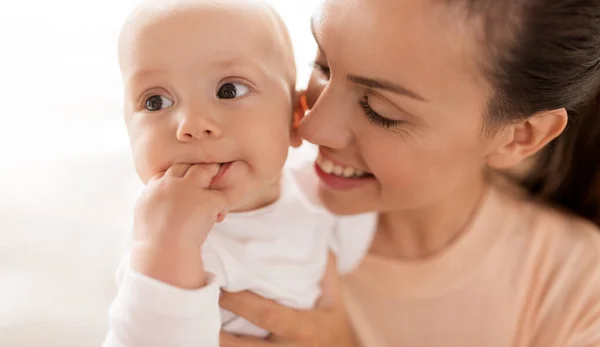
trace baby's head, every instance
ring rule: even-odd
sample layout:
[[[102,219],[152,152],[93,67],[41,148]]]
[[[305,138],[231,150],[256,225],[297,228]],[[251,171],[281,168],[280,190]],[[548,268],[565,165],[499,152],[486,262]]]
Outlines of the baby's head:
[[[144,2],[134,10],[123,28],[119,44],[119,60],[125,88],[125,116],[137,173],[144,182],[175,164],[220,163],[225,173],[211,188],[223,191],[234,209],[259,207],[276,199],[279,193],[279,178],[291,143],[297,145],[299,140],[292,125],[296,72],[290,39],[284,24],[272,8],[261,1],[207,0],[155,0]]]

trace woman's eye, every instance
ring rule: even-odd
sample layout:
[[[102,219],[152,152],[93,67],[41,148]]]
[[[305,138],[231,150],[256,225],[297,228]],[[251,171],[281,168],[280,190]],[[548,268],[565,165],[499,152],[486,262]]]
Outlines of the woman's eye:
[[[217,92],[217,97],[221,99],[233,99],[244,96],[250,92],[250,89],[246,86],[242,84],[236,83],[227,83],[222,85]]]
[[[164,96],[158,95],[153,95],[146,99],[145,106],[146,109],[153,112],[162,110],[170,107],[173,106],[174,102],[168,98]]]
[[[378,126],[388,129],[398,129],[402,123],[402,121],[392,120],[384,117],[380,115],[372,109],[369,103],[368,97],[366,95],[361,101],[360,99],[359,104],[365,114],[371,123]]]
[[[326,65],[318,62],[315,62],[311,65],[313,65],[313,69],[314,69],[320,73],[328,80],[329,80],[331,76],[331,72],[330,68]]]

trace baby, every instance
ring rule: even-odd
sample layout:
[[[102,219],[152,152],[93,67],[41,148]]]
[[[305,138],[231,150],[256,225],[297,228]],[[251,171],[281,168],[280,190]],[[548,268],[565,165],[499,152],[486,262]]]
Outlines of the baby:
[[[119,44],[119,60],[125,87],[125,117],[137,173],[147,186],[136,207],[134,222],[134,241],[131,253],[119,272],[120,290],[110,310],[110,332],[104,346],[217,346],[220,329],[236,334],[264,337],[269,334],[240,317],[218,308],[219,290],[236,291],[249,290],[295,309],[311,309],[320,295],[320,283],[331,250],[337,255],[341,271],[349,271],[364,256],[374,225],[374,216],[334,217],[308,197],[313,181],[300,179],[301,170],[284,167],[289,147],[301,145],[293,115],[297,101],[294,57],[289,36],[283,22],[269,6],[260,1],[208,0],[157,0],[144,2],[137,7],[124,25]]]

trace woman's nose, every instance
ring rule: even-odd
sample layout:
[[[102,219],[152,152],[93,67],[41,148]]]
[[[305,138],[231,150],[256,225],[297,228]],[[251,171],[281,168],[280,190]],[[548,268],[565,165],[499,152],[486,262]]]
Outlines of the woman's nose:
[[[349,112],[340,98],[333,94],[330,85],[325,88],[312,108],[300,124],[299,131],[301,136],[308,141],[314,144],[331,148],[341,149],[349,146],[351,137],[350,128],[348,122],[350,121]]]
[[[186,142],[206,138],[219,138],[222,134],[221,127],[206,112],[191,110],[186,110],[180,115],[177,131],[177,139],[182,142]]]

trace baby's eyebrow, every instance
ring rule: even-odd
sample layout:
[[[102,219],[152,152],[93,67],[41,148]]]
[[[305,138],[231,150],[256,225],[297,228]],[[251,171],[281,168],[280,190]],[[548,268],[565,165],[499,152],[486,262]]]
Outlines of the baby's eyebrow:
[[[135,69],[132,73],[123,75],[123,80],[125,88],[133,90],[136,90],[151,82],[157,76],[166,74],[166,70],[154,69]]]
[[[260,69],[261,61],[256,62],[246,56],[240,56],[236,57],[230,58],[220,60],[215,62],[215,66],[221,69],[241,68],[244,69]]]
[[[246,65],[244,57],[239,56],[241,57],[236,57],[218,60],[215,64],[217,67],[225,69],[233,67]]]
[[[164,74],[166,71],[154,69],[135,69],[134,72],[126,76],[128,80],[131,80],[136,81],[145,79],[150,77],[153,75]]]
[[[224,72],[227,71],[234,70],[254,77],[265,76],[269,76],[269,66],[263,61],[259,60],[255,61],[246,57],[241,57],[221,60],[214,62],[214,67]]]

